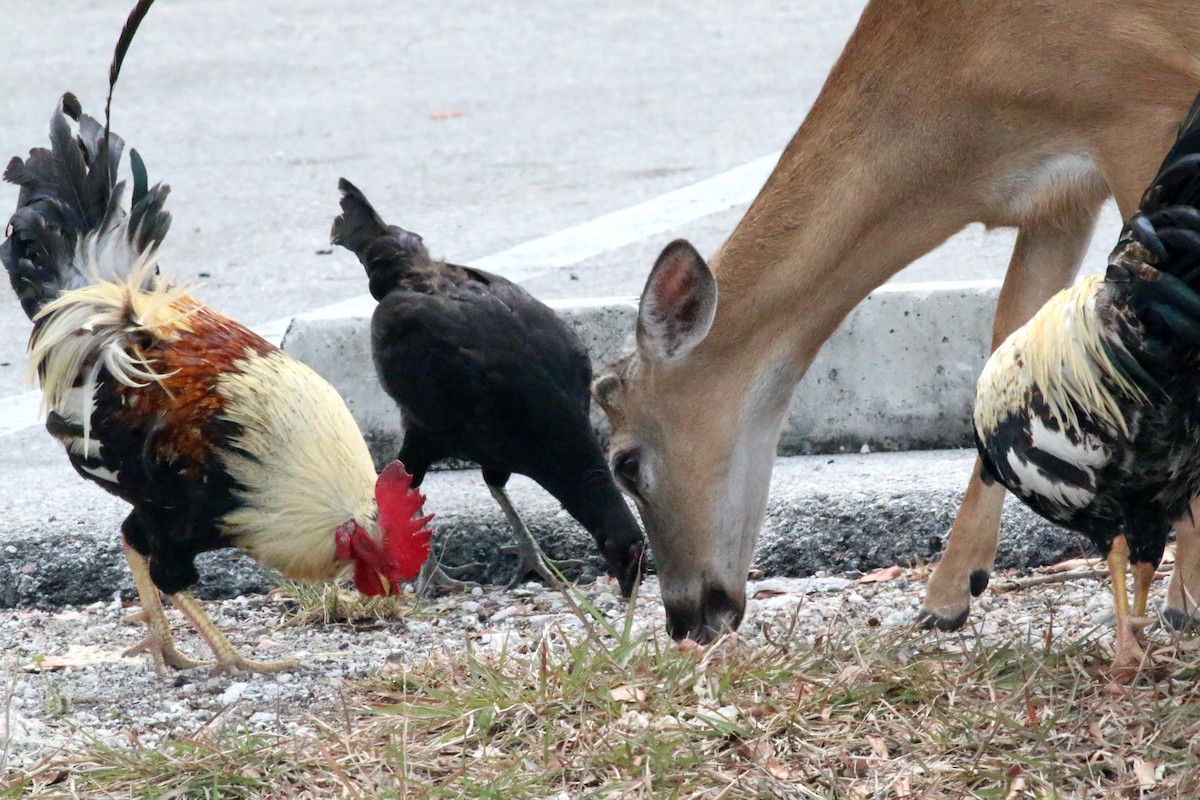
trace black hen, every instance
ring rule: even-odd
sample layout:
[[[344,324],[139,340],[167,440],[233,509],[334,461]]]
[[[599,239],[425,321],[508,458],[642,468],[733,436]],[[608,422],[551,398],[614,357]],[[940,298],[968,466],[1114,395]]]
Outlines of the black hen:
[[[1115,249],[1105,276],[1090,276],[1052,298],[1029,323],[1011,335],[994,353],[980,377],[974,415],[975,431],[987,478],[995,477],[1043,517],[1088,536],[1108,559],[1112,578],[1118,630],[1116,665],[1133,666],[1142,657],[1133,630],[1143,625],[1148,591],[1172,524],[1185,515],[1200,486],[1200,209],[1200,96]],[[1125,584],[1127,562],[1135,575],[1135,595],[1131,617]]]
[[[401,409],[405,432],[400,456],[418,486],[430,464],[451,456],[480,464],[484,479],[515,530],[522,560],[514,581],[532,569],[553,583],[554,577],[503,489],[512,472],[529,476],[547,490],[591,533],[627,596],[639,572],[644,545],[640,528],[615,484],[589,421],[591,366],[587,351],[571,329],[550,309],[514,283],[493,274],[431,259],[419,235],[385,224],[360,191],[343,178],[339,183],[342,213],[333,223],[331,241],[354,252],[368,273],[371,294],[379,301],[372,320],[372,353],[381,384]]]

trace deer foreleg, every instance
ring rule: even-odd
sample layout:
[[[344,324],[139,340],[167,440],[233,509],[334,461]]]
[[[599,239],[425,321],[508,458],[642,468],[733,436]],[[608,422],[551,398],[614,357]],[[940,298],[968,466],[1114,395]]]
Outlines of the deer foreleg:
[[[980,595],[987,586],[996,556],[999,529],[1005,491],[999,484],[984,485],[980,476],[980,463],[977,458],[975,467],[958,512],[950,530],[942,558],[929,580],[920,616],[923,625],[948,630],[958,629],[968,617],[971,597]],[[1055,293],[1071,283],[1091,237],[1099,204],[1099,199],[1080,208],[1072,221],[1057,219],[1054,224],[1030,225],[1021,228],[999,298],[993,327],[992,346],[993,350],[1026,321]]]

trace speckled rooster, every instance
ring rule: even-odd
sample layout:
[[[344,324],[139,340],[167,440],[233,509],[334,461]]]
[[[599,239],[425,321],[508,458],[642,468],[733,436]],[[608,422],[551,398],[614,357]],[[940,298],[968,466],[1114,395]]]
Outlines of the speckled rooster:
[[[170,224],[164,184],[148,188],[145,169],[135,150],[129,155],[134,179],[131,210],[123,210],[124,183],[115,183],[123,140],[83,113],[74,96],[65,95],[50,120],[51,147],[11,161],[3,177],[21,189],[0,255],[24,310],[35,323],[28,350],[43,391],[48,431],[63,443],[76,471],[134,506],[122,526],[124,547],[150,633],[132,652],[150,652],[160,670],[201,665],[176,650],[158,593],[163,591],[214,649],[217,671],[270,672],[292,667],[294,662],[255,662],[239,654],[185,589],[199,579],[193,558],[200,552],[233,546],[296,581],[330,579],[352,571],[356,587],[365,594],[387,594],[415,576],[429,553],[428,517],[419,516],[423,499],[398,461],[377,476],[361,435],[339,394],[314,372],[240,324],[208,308],[157,272],[157,252]],[[123,29],[110,72],[110,99],[123,55],[152,0],[142,0]]]
[[[1088,276],[1050,300],[1029,323],[1011,335],[992,355],[979,380],[974,416],[975,431],[987,478],[997,479],[1041,515],[1054,522],[1087,535],[1107,558],[1111,574],[1117,627],[1116,668],[1136,667],[1143,656],[1134,632],[1144,625],[1148,591],[1173,523],[1185,515],[1200,486],[1200,208],[1200,96],[1132,218],[1127,223],[1104,276]],[[1135,577],[1132,610],[1126,593],[1127,564]]]

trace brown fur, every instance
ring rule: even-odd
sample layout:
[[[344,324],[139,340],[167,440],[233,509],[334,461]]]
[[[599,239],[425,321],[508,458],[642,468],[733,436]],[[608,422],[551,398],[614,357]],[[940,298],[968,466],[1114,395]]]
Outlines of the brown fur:
[[[996,314],[993,347],[1074,277],[1104,196],[1114,194],[1124,216],[1132,211],[1200,85],[1200,6],[1189,0],[1132,4],[1108,0],[1031,3],[1021,0],[873,0],[807,117],[784,152],[774,173],[710,265],[720,290],[715,322],[703,341],[679,363],[662,363],[640,348],[606,387],[603,405],[613,413],[613,453],[637,446],[654,472],[639,501],[663,579],[663,591],[678,604],[703,604],[701,587],[723,582],[730,595],[739,592],[766,501],[763,486],[730,484],[743,474],[760,479],[761,470],[739,470],[738,458],[768,459],[792,391],[824,340],[867,292],[971,222],[1019,228],[1019,234]],[[1003,490],[981,486],[976,475],[968,488],[942,564],[930,585],[925,607],[946,620],[966,612],[970,573],[992,567]]]

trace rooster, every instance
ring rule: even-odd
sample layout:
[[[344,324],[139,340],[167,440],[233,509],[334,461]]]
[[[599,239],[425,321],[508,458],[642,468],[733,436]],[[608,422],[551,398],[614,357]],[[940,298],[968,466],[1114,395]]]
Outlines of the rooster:
[[[357,188],[344,179],[339,182],[342,214],[333,223],[331,241],[352,251],[367,270],[370,292],[378,302],[372,321],[372,353],[381,385],[400,407],[405,433],[399,457],[412,472],[417,486],[432,462],[452,456],[480,464],[484,480],[517,535],[519,560],[513,583],[532,570],[554,585],[557,579],[507,495],[504,486],[512,473],[527,475],[548,491],[592,534],[627,597],[640,571],[643,548],[642,531],[616,486],[589,420],[591,365],[587,351],[572,330],[554,312],[517,285],[497,275],[432,259],[419,236],[384,222]]]
[[[158,273],[158,249],[168,230],[167,185],[147,186],[145,167],[135,151],[129,153],[134,182],[130,211],[123,209],[124,183],[114,182],[124,142],[84,113],[74,95],[64,95],[50,121],[50,147],[10,161],[3,178],[21,188],[0,255],[23,308],[35,323],[28,349],[48,409],[46,429],[65,446],[72,466],[82,475],[133,506],[122,526],[123,544],[150,634],[128,653],[150,652],[159,670],[201,666],[177,650],[158,593],[163,591],[212,648],[218,673],[273,672],[294,667],[295,661],[255,662],[239,654],[186,589],[199,578],[193,559],[201,552],[233,546],[293,580],[325,580],[352,571],[358,591],[371,595],[391,593],[416,575],[429,552],[428,516],[418,516],[424,500],[401,465],[393,462],[377,476],[365,443],[340,395],[316,373],[238,323],[205,306]],[[142,2],[126,24],[110,73],[110,95],[128,41],[150,2]]]
[[[1052,298],[1026,325],[1012,334],[992,355],[979,379],[973,422],[987,480],[997,479],[1040,515],[1067,528],[1086,534],[1106,557],[1110,569],[1116,621],[1115,668],[1134,668],[1143,657],[1136,632],[1144,625],[1149,588],[1173,523],[1184,516],[1200,486],[1200,95],[1134,215],[1127,222],[1104,276],[1089,276]],[[1132,610],[1126,590],[1127,566],[1135,578]]]

